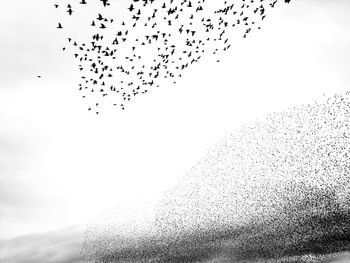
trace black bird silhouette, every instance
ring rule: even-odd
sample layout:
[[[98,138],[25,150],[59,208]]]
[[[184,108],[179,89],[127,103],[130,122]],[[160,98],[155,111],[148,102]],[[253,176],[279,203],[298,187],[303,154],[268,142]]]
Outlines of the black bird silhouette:
[[[128,9],[131,13],[134,9],[134,7],[132,3]]]
[[[105,8],[107,5],[110,5],[108,1],[109,0],[100,0],[103,4]]]

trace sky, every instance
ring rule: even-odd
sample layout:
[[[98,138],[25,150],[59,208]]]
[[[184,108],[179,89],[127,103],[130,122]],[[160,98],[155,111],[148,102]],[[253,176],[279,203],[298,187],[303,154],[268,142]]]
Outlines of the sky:
[[[346,0],[295,0],[288,5],[282,4],[273,10],[262,25],[262,30],[253,32],[247,39],[237,38],[231,50],[226,52],[219,64],[209,57],[188,70],[176,85],[164,85],[139,98],[124,111],[111,110],[97,116],[86,110],[86,106],[77,91],[79,74],[71,53],[60,52],[65,36],[55,30],[57,17],[53,9],[53,1],[28,1],[20,0],[1,3],[0,24],[5,25],[0,28],[0,165],[0,222],[1,242],[7,242],[9,249],[1,252],[9,259],[12,252],[9,245],[23,237],[37,239],[35,235],[47,235],[51,238],[59,233],[65,236],[66,229],[79,229],[92,218],[113,206],[127,206],[134,202],[142,202],[153,208],[164,192],[168,189],[206,153],[207,149],[240,125],[264,117],[267,113],[310,102],[322,97],[347,90],[350,82],[350,19],[348,15],[350,2]],[[123,15],[122,7],[127,7],[128,1],[118,1],[116,11]],[[79,28],[74,28],[72,32],[79,33]]]

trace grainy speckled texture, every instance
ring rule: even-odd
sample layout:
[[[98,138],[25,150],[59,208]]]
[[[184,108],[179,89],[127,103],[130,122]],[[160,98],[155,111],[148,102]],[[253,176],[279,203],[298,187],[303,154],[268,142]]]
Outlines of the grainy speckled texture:
[[[304,106],[293,108],[283,112],[271,114],[263,121],[246,125],[225,138],[215,147],[186,174],[176,187],[167,193],[159,204],[155,219],[141,232],[131,226],[118,226],[118,218],[108,218],[109,224],[104,224],[104,218],[88,228],[84,250],[86,257],[99,262],[167,262],[175,263],[186,262],[198,262],[219,259],[223,262],[252,262],[265,259],[269,262],[322,262],[328,255],[350,250],[350,180],[349,176],[350,160],[349,135],[350,93],[346,93]],[[123,236],[117,233],[126,233],[124,228],[133,229]]]

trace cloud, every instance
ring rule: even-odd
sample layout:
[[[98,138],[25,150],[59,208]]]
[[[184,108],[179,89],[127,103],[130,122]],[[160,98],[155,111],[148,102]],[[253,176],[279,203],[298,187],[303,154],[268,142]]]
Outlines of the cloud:
[[[40,0],[31,3],[24,1],[19,1],[5,2],[3,9],[7,12],[1,12],[0,21],[1,24],[6,24],[7,26],[0,29],[3,40],[0,44],[1,56],[0,66],[2,73],[0,77],[0,90],[17,88],[26,81],[35,80],[37,75],[43,75],[59,76],[65,67],[69,67],[64,58],[58,56],[57,50],[62,49],[59,45],[60,41],[60,37],[54,33],[56,24],[55,17],[52,12],[52,3]],[[66,71],[65,77],[69,76],[69,71]]]
[[[336,255],[330,259],[330,260],[326,262],[329,263],[346,263],[350,262],[350,253],[344,253],[346,254]]]
[[[27,224],[36,217],[35,216],[42,208],[51,206],[41,195],[45,188],[41,187],[34,187],[36,179],[33,175],[32,167],[37,155],[37,148],[38,144],[35,136],[32,135],[29,129],[23,135],[20,127],[15,127],[14,122],[0,117],[1,121],[3,125],[0,134],[0,220],[0,226],[2,238],[8,238],[33,232],[22,232],[23,228],[17,224],[22,220]],[[43,181],[41,181],[41,186],[43,185]]]
[[[33,234],[19,237],[8,240],[4,240],[0,241],[1,252],[0,254],[1,262],[6,263],[80,263],[85,262],[80,258],[80,253],[82,241],[82,229],[79,227],[71,227],[57,231],[40,234]]]

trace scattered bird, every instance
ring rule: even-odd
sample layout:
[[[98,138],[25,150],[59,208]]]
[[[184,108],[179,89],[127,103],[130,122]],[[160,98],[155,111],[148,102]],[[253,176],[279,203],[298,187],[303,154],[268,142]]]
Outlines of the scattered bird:
[[[93,96],[100,102],[105,101],[109,98],[113,98],[113,105],[123,109],[137,96],[148,93],[151,88],[158,87],[160,79],[167,79],[175,85],[177,78],[181,78],[186,70],[192,65],[197,63],[206,55],[222,56],[223,53],[232,47],[230,31],[241,32],[244,39],[256,29],[261,29],[260,24],[265,18],[271,8],[275,8],[280,0],[231,0],[215,2],[216,7],[213,11],[207,7],[206,0],[180,0],[176,1],[170,0],[133,0],[127,9],[129,18],[116,23],[117,19],[101,13],[95,13],[91,23],[87,24],[87,28],[94,28],[91,38],[83,42],[77,42],[71,35],[68,39],[69,44],[74,51],[74,56],[79,64],[79,70],[82,74],[78,89],[84,99]],[[66,12],[69,16],[73,15],[72,5],[68,4]],[[100,0],[105,8],[111,5],[108,0]],[[143,34],[134,34],[134,28],[140,29]],[[87,5],[87,0],[80,0],[79,4]],[[90,110],[97,109],[98,105],[92,105]],[[58,23],[57,29],[63,29],[62,24]],[[80,10],[76,7],[74,14],[79,14]],[[290,3],[290,0],[282,0],[286,3]],[[222,61],[217,57],[216,62]],[[94,110],[96,114],[101,111]],[[56,3],[55,8],[59,7]]]

